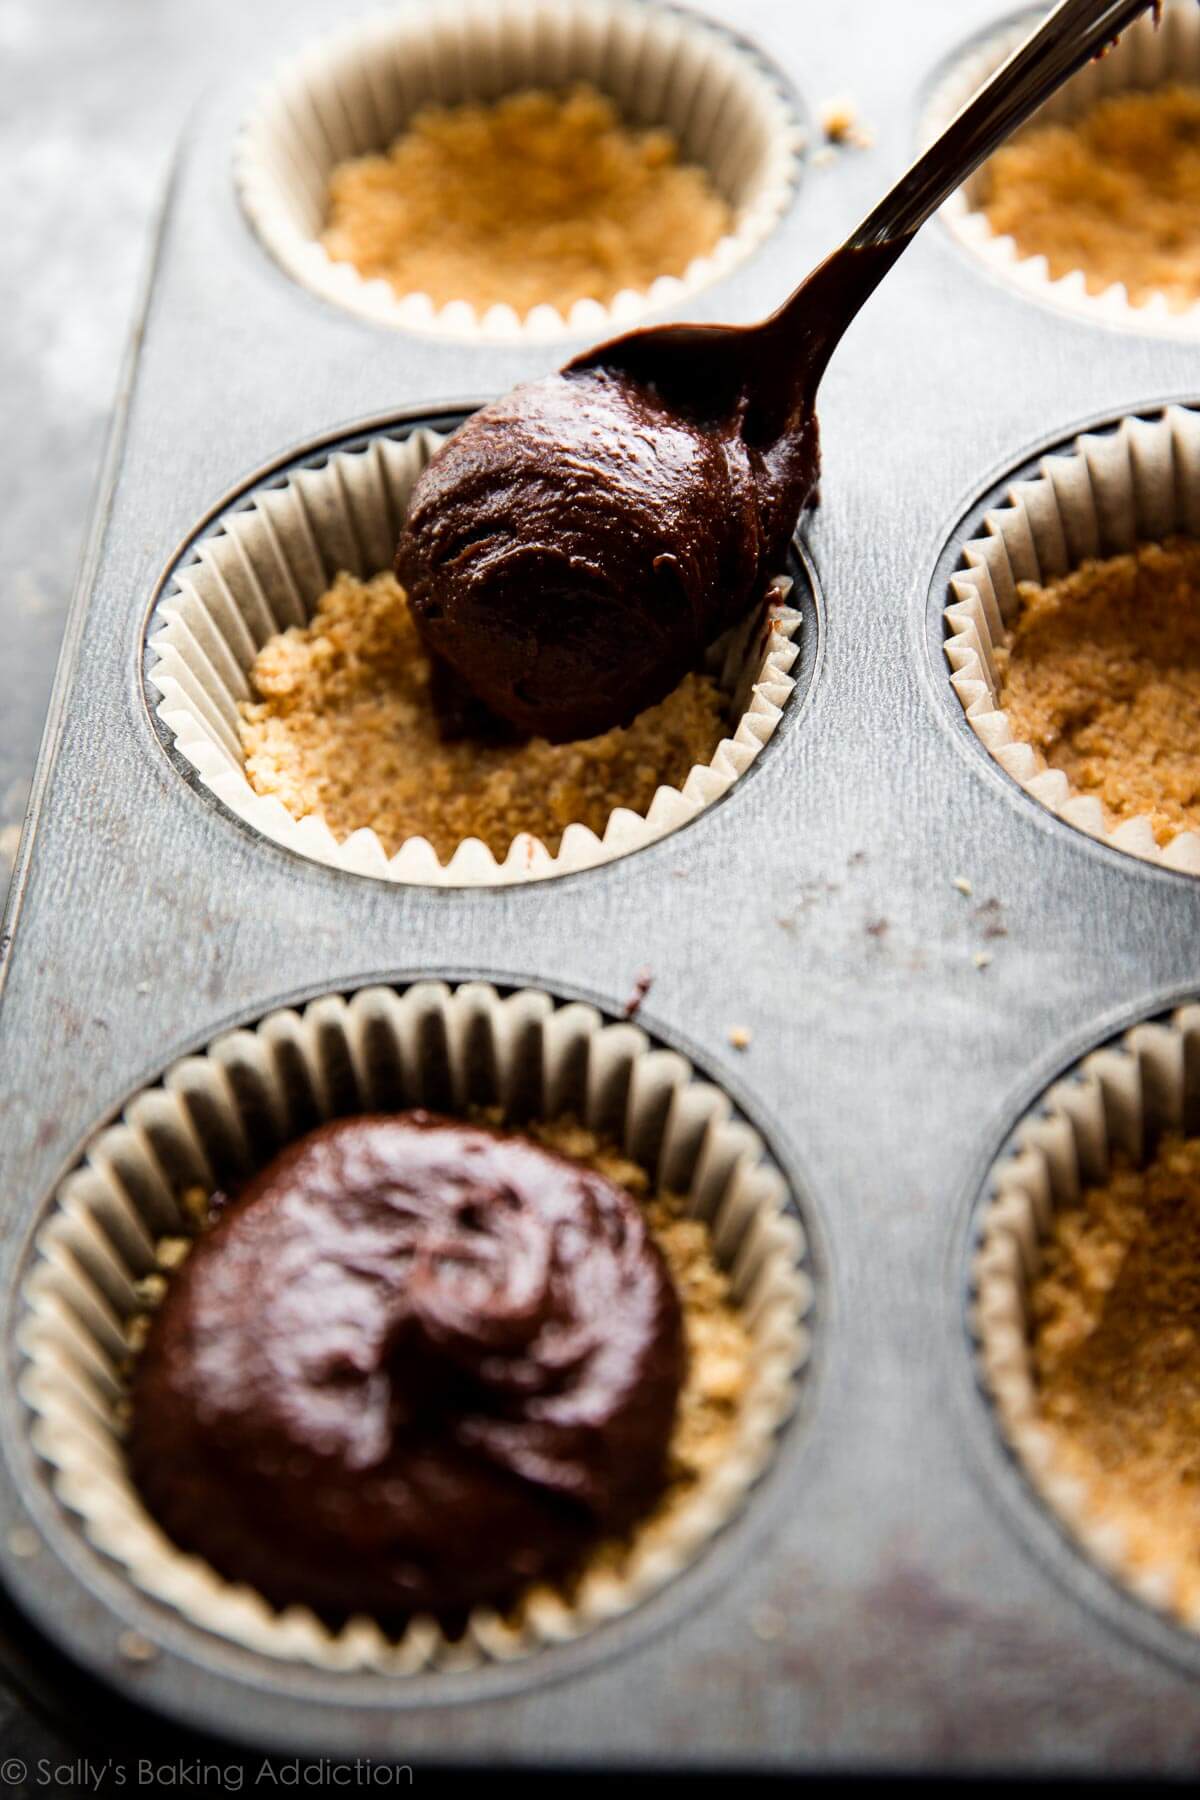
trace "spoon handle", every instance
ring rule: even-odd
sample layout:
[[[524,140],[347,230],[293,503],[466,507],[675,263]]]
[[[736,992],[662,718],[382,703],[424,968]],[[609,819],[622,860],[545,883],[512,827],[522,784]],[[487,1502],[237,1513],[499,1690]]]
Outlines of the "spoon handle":
[[[749,403],[741,429],[761,445],[811,427],[812,403],[830,356],[858,311],[934,211],[1067,78],[1109,45],[1138,15],[1161,0],[1062,0],[1003,64],[840,247],[813,270],[774,313],[757,325],[737,328],[689,324],[641,329],[586,352],[567,368],[621,368],[679,397],[700,397],[709,407]]]
[[[1101,51],[1150,4],[1153,0],[1061,0],[1059,4],[959,112],[943,133],[914,163],[848,239],[848,248],[867,248],[909,238],[963,182],[1063,81]]]

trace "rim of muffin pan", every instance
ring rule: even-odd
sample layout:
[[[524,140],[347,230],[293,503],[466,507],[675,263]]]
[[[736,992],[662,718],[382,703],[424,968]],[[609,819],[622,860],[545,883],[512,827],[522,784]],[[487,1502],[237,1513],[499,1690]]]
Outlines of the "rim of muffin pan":
[[[444,864],[429,847],[420,862],[407,862],[407,847],[425,842],[414,838],[388,859],[376,839],[369,857],[352,855],[363,830],[337,840],[319,821],[286,818],[278,801],[279,826],[266,829],[216,792],[202,771],[179,746],[176,729],[161,715],[174,709],[155,681],[163,655],[156,643],[170,623],[172,603],[180,598],[177,578],[195,567],[203,548],[227,536],[230,522],[254,510],[259,497],[288,489],[295,477],[325,471],[334,458],[368,452],[379,442],[402,445],[422,429],[447,434],[486,401],[477,399],[404,408],[313,437],[267,462],[225,492],[179,543],[155,584],[137,639],[142,700],[152,734],[186,789],[256,843],[334,876],[434,891],[490,891],[588,877],[664,843],[727,805],[786,743],[811,704],[824,657],[824,605],[818,570],[798,528],[789,548],[786,574],[792,587],[782,602],[783,638],[769,634],[763,621],[746,629],[749,643],[757,629],[762,661],[747,710],[735,719],[708,765],[695,765],[683,788],[660,789],[645,815],[615,807],[599,839],[585,827],[569,826],[566,831],[583,833],[550,857],[542,845],[539,860],[531,861],[519,836],[501,860],[475,840],[467,839]],[[405,872],[397,874],[387,865],[405,855]],[[257,808],[263,800],[248,789],[246,800]],[[328,566],[324,573],[329,583],[338,570]],[[228,773],[217,759],[217,779]]]
[[[808,111],[795,84],[771,57],[733,26],[669,0],[501,0],[453,0],[448,4],[419,0],[402,11],[379,12],[305,43],[277,66],[240,125],[233,147],[233,183],[253,237],[273,265],[304,291],[381,328],[466,344],[555,344],[575,338],[602,338],[674,308],[718,282],[763,248],[795,203],[811,131]],[[301,190],[323,188],[333,166],[347,156],[385,149],[423,99],[495,98],[534,85],[557,87],[589,77],[637,127],[672,124],[660,111],[681,105],[676,131],[688,160],[715,171],[698,150],[687,155],[705,69],[709,74],[707,130],[715,131],[732,105],[764,135],[752,184],[735,205],[733,190],[748,177],[728,172],[725,197],[735,206],[734,229],[680,276],[660,275],[646,291],[622,290],[609,304],[580,299],[567,314],[545,303],[521,318],[511,306],[491,306],[481,317],[465,299],[436,307],[427,295],[398,296],[385,278],[366,279],[351,264],[332,260],[319,242]],[[487,80],[471,87],[460,45],[446,45],[462,21],[462,38],[485,37]],[[366,69],[384,66],[403,87],[403,46],[427,61],[403,102]],[[589,50],[588,39],[614,20],[625,33],[626,52]],[[547,41],[540,58],[530,48],[531,31],[540,24]],[[651,41],[663,51],[658,69],[645,59],[644,44]],[[343,95],[331,83],[332,68],[345,71]],[[313,93],[323,85],[326,120],[322,120]],[[630,90],[624,100],[610,89],[624,81]],[[289,197],[279,169],[286,169],[294,187]],[[356,110],[368,115],[362,128],[351,119]],[[502,80],[490,72],[508,57]],[[505,29],[511,49],[496,48]],[[689,59],[678,74],[680,46]]]
[[[579,989],[455,971],[436,975],[395,975],[313,985],[233,1016],[200,1039],[187,1041],[99,1116],[62,1166],[25,1233],[14,1276],[8,1351],[22,1390],[8,1411],[22,1513],[0,1546],[0,1559],[15,1574],[38,1573],[20,1600],[49,1638],[110,1681],[119,1673],[129,1633],[151,1644],[153,1658],[182,1657],[182,1668],[169,1670],[164,1710],[204,1723],[188,1670],[283,1700],[372,1708],[461,1703],[538,1686],[626,1653],[682,1619],[744,1567],[745,1546],[778,1527],[789,1476],[803,1448],[825,1371],[830,1309],[827,1240],[811,1181],[736,1079],[675,1032],[624,1017],[621,1009]],[[585,1617],[577,1634],[540,1638],[523,1654],[406,1670],[354,1666],[340,1669],[236,1641],[144,1589],[116,1555],[90,1541],[70,1495],[58,1493],[36,1436],[46,1420],[36,1393],[26,1385],[45,1356],[45,1275],[56,1267],[58,1235],[101,1222],[113,1242],[107,1204],[83,1201],[71,1182],[91,1169],[124,1168],[117,1140],[128,1131],[127,1108],[187,1092],[184,1067],[289,1013],[312,1014],[328,1116],[351,1116],[365,1105],[344,1106],[347,1076],[329,1036],[328,1009],[387,990],[418,1005],[447,988],[458,1011],[458,1040],[418,1035],[420,1059],[430,1054],[435,1093],[423,1092],[416,1103],[437,1106],[436,1086],[444,1081],[451,1114],[507,1080],[481,1052],[469,1008],[498,1001],[514,1031],[533,1000],[543,1025],[557,1020],[604,1044],[605,1056],[586,1059],[588,1102],[600,1124],[639,1117],[619,1073],[621,1056],[642,1064],[639,1132],[654,1139],[653,1157],[684,1154],[702,1187],[732,1154],[729,1193],[757,1175],[773,1187],[785,1236],[773,1251],[793,1272],[797,1345],[784,1406],[770,1414],[769,1448],[731,1505],[684,1554],[684,1561],[609,1616]],[[543,1094],[574,1092],[584,1077],[569,1056],[552,1077],[554,1049],[538,1039]],[[39,1540],[41,1558],[14,1547],[22,1532]],[[525,1092],[516,1052],[510,1094]],[[692,1107],[667,1104],[677,1089],[691,1095]],[[77,1604],[81,1585],[92,1603],[85,1616]],[[263,1723],[261,1715],[240,1721],[248,1734]],[[265,1138],[259,1167],[275,1152]]]

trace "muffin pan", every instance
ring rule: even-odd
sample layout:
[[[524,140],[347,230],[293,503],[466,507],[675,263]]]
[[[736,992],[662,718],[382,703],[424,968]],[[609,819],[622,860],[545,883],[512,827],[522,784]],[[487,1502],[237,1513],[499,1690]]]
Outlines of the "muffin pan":
[[[979,1384],[967,1320],[978,1198],[1008,1132],[1056,1074],[1114,1033],[1196,995],[1200,886],[1192,875],[1123,854],[1035,804],[980,750],[949,684],[940,618],[958,553],[984,502],[1080,430],[1200,399],[1185,337],[1110,327],[1031,304],[932,225],[889,277],[836,356],[822,391],[823,502],[803,530],[823,607],[819,668],[808,696],[730,799],[634,855],[548,881],[489,890],[391,884],[303,857],[251,829],[172,766],[143,679],[145,625],[171,570],[235,495],[335,441],[456,412],[565,356],[568,344],[481,344],[382,328],[317,298],[281,270],[246,223],[233,181],[233,144],[261,84],[342,16],[330,0],[249,8],[223,84],[199,108],[177,170],[66,646],[3,937],[0,1293],[9,1371],[0,1402],[0,1560],[8,1592],[39,1638],[144,1710],[257,1748],[435,1762],[769,1769],[1188,1771],[1200,1720],[1194,1637],[1112,1588],[1022,1487]],[[179,1060],[282,1007],[364,988],[473,980],[587,1002],[619,1021],[644,974],[653,982],[637,1017],[650,1042],[681,1053],[758,1131],[804,1218],[815,1294],[813,1353],[794,1416],[749,1503],[675,1581],[582,1638],[504,1664],[406,1677],[289,1662],[195,1625],[90,1546],[33,1442],[35,1418],[22,1394],[24,1285],[61,1183],[125,1103]],[[768,0],[709,4],[798,85],[809,108],[847,91],[876,142],[817,165],[760,248],[687,304],[704,319],[762,315],[864,212],[911,155],[935,83],[964,44],[1007,26],[994,0],[782,9]]]

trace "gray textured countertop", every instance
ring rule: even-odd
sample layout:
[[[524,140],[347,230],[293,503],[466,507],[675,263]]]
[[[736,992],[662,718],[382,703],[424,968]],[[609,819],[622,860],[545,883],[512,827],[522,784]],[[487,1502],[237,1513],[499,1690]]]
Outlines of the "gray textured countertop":
[[[234,0],[0,0],[0,242],[0,382],[5,428],[0,440],[0,485],[6,497],[0,527],[0,555],[7,577],[0,586],[0,721],[0,895],[4,891],[19,835],[65,617],[121,364],[165,176],[181,121],[204,84],[219,73],[223,39],[239,8]]]

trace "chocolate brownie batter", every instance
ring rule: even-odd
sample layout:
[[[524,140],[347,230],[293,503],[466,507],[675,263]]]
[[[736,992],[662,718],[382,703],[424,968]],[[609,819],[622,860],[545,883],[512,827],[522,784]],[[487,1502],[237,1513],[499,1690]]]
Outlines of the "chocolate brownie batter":
[[[361,1612],[391,1622],[423,1610],[452,1622],[475,1604],[505,1605],[530,1581],[567,1572],[600,1537],[628,1528],[659,1494],[685,1358],[679,1300],[635,1199],[602,1176],[524,1139],[415,1112],[341,1120],[301,1139],[226,1203],[172,1282],[134,1368],[130,1434],[131,1467],[147,1505],[176,1545],[204,1556],[225,1577],[246,1582],[278,1606],[305,1603],[332,1620]]]
[[[584,354],[553,375],[524,384],[470,417],[431,461],[415,488],[394,564],[426,646],[470,695],[517,730],[561,743],[623,725],[672,690],[714,639],[745,616],[783,564],[801,510],[815,492],[819,460],[815,394],[828,356],[846,322],[903,248],[903,243],[838,251],[805,285],[800,313],[792,302],[759,327],[681,326],[628,335]]]
[[[571,368],[524,385],[472,416],[432,462],[418,485],[395,565],[425,643],[487,708],[520,730],[558,742],[587,737],[631,720],[674,688],[717,635],[740,619],[784,560],[790,534],[815,474],[816,433],[762,450],[741,438],[733,414],[704,421],[677,410],[655,389],[603,367]]]

